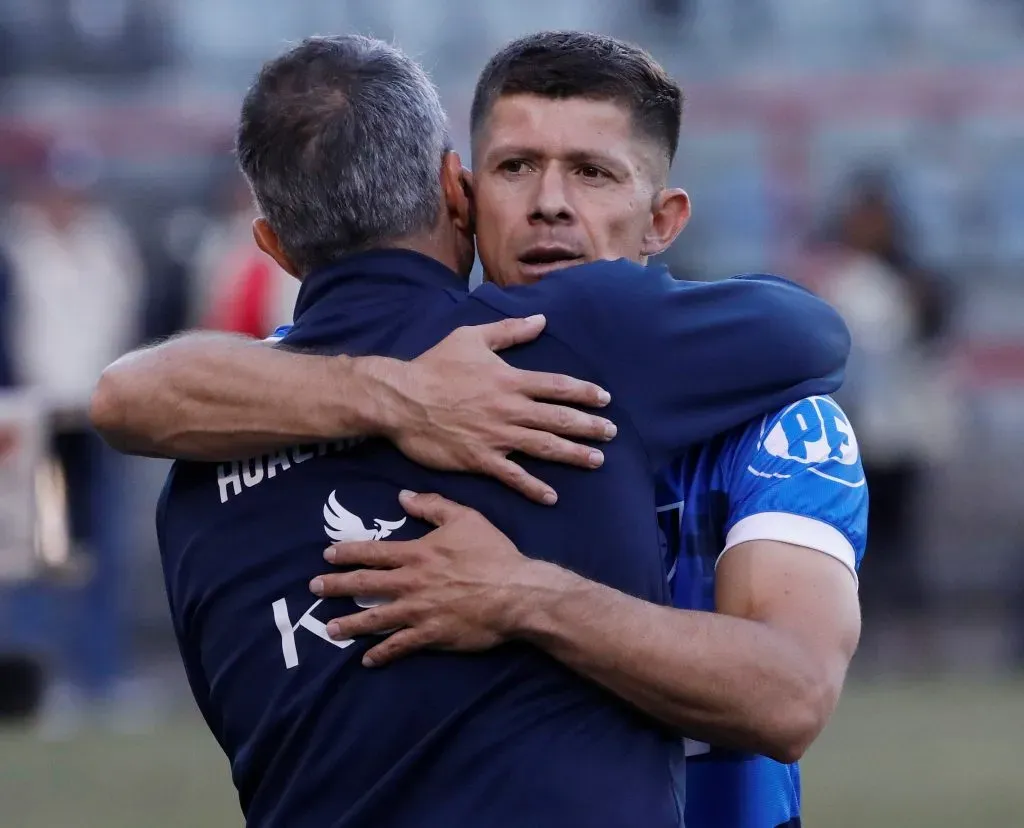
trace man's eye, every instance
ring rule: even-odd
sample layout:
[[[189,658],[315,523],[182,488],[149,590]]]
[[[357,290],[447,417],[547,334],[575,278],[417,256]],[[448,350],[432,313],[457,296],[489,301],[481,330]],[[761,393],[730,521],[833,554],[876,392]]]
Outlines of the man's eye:
[[[579,172],[582,177],[590,179],[608,178],[608,174],[600,168],[592,165],[584,165],[579,168]]]
[[[521,159],[511,159],[501,163],[499,167],[500,170],[513,174],[518,174],[528,171],[527,163]]]

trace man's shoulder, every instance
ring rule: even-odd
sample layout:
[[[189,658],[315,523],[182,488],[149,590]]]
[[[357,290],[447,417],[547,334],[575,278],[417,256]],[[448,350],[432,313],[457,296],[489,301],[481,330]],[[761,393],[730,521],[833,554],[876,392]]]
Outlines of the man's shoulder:
[[[722,298],[730,294],[740,297],[755,294],[764,298],[773,297],[781,301],[795,293],[807,296],[811,293],[798,283],[776,274],[754,272],[738,274],[723,278],[704,280],[680,279],[674,277],[668,267],[661,263],[644,265],[627,259],[591,261],[561,270],[532,285],[516,286],[500,290],[492,285],[484,285],[469,295],[492,304],[497,295],[506,303],[554,303],[571,302],[578,306],[582,300],[610,307],[619,307],[622,301],[643,301],[648,298],[657,298],[666,292],[706,294]]]
[[[716,279],[679,279],[662,263],[642,264],[625,258],[587,262],[554,272],[536,283],[502,288],[490,283],[484,283],[466,296],[506,315],[521,315],[527,312],[556,312],[561,308],[570,308],[578,316],[587,309],[599,312],[607,310],[620,314],[632,308],[648,308],[659,303],[667,295],[690,297],[695,302],[726,299],[730,296],[739,301],[756,298],[771,307],[791,301],[794,293],[807,297],[812,295],[806,288],[780,275],[760,272],[749,272]]]
[[[570,280],[589,285],[595,280],[604,280],[617,283],[621,279],[642,280],[660,279],[670,275],[667,267],[660,264],[643,264],[623,258],[611,260],[601,259],[572,266],[559,271],[556,279],[547,278],[538,283],[538,287],[550,289],[553,285]]]
[[[868,502],[866,482],[854,431],[841,407],[829,396],[807,397],[761,418],[732,435],[733,447],[724,473],[731,497],[725,549],[748,540],[775,540],[822,551],[842,561],[854,575],[864,553]]]
[[[469,295],[473,300],[507,317],[523,317],[535,314],[544,314],[548,320],[545,332],[573,348],[588,351],[595,336],[603,339],[608,344],[607,335],[613,331],[630,340],[638,336],[641,325],[650,325],[655,314],[653,297],[665,295],[666,286],[662,283],[673,280],[666,269],[661,267],[647,267],[625,260],[606,261],[602,260],[579,265],[554,272],[535,284],[501,288],[486,283]]]
[[[856,435],[849,419],[843,409],[831,396],[822,395],[804,398],[754,420],[730,433],[730,442],[749,473],[766,480],[800,479],[803,471],[854,489],[864,486],[865,482]]]
[[[550,295],[553,299],[560,300],[567,297],[578,302],[582,296],[593,302],[614,304],[627,297],[639,297],[651,291],[692,288],[704,283],[676,280],[664,264],[642,264],[625,259],[591,261],[590,262],[567,268],[533,286],[541,296]]]
[[[612,302],[619,291],[635,291],[638,287],[671,278],[666,267],[660,266],[646,266],[625,259],[592,261],[560,270],[533,284],[512,286],[502,289],[490,284],[484,284],[470,294],[473,298],[501,309],[510,306],[518,308],[525,306],[544,308],[571,302],[577,305],[586,298],[593,297],[599,302],[604,301]]]
[[[735,504],[756,493],[771,490],[776,496],[787,497],[807,491],[815,498],[822,494],[821,480],[834,484],[842,490],[857,490],[866,486],[855,432],[844,410],[830,395],[807,397],[778,408],[732,428],[693,448],[661,472],[665,483],[681,500],[683,488],[729,491]]]

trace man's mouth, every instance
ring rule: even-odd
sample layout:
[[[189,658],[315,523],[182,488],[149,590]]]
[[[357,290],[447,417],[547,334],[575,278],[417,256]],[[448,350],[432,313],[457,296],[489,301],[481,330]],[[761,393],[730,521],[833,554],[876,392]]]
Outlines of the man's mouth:
[[[552,245],[553,246],[539,246],[529,249],[519,257],[521,269],[525,274],[536,277],[543,276],[552,271],[582,263],[584,259],[584,255],[568,247]]]

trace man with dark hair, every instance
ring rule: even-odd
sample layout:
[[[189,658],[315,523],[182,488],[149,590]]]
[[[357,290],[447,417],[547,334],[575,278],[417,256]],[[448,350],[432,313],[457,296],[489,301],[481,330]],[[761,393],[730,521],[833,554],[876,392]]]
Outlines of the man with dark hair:
[[[314,181],[322,157],[351,158],[353,140],[377,149],[368,165],[410,165],[402,180],[416,182],[421,155],[408,142],[442,146],[444,128],[430,117],[436,97],[418,69],[381,44],[343,38],[308,43],[268,66],[247,99],[240,140],[255,112],[271,123],[262,161],[239,148],[265,217],[256,227],[258,244],[304,283],[286,347],[382,356],[325,359],[203,336],[168,343],[108,370],[95,399],[96,424],[129,448],[218,459],[258,446],[279,450],[242,462],[178,465],[164,494],[161,538],[172,608],[198,702],[230,755],[250,822],[299,825],[333,818],[343,825],[677,825],[671,772],[680,740],[539,654],[542,647],[588,678],[667,722],[696,721],[692,735],[710,734],[715,717],[741,740],[766,722],[756,718],[745,732],[715,706],[705,678],[680,669],[686,646],[708,670],[707,636],[715,636],[732,671],[760,668],[775,702],[786,689],[805,702],[803,673],[777,689],[771,665],[759,665],[749,625],[789,672],[819,655],[760,624],[723,619],[741,647],[729,656],[728,635],[664,605],[665,569],[654,520],[653,472],[694,443],[836,383],[808,378],[837,368],[846,333],[814,299],[778,280],[745,277],[712,285],[674,282],[658,271],[607,259],[622,255],[642,263],[669,245],[689,218],[686,194],[663,186],[672,150],[639,128],[620,88],[582,99],[579,92],[498,94],[473,137],[480,164],[473,183],[482,256],[490,278],[508,291],[489,284],[467,296],[454,274],[468,271],[470,216],[454,153],[436,158],[438,206],[433,222],[402,235],[341,208],[356,204],[387,213],[390,193],[370,192],[366,179],[386,180],[389,170],[349,170],[330,185],[339,209],[304,204],[273,182]],[[529,428],[527,375],[484,356],[471,382],[508,398],[516,385],[520,408],[489,409],[459,386],[452,369],[474,364],[465,329],[430,348],[456,326],[539,312],[547,317],[545,334],[507,356],[518,368],[556,368],[609,387],[620,431],[592,472],[505,458]],[[554,490],[533,487],[541,473],[561,494],[557,509],[539,508],[484,479],[429,473],[376,439],[342,451],[284,448],[304,441],[356,434],[388,436],[411,457],[433,466],[487,471],[537,496]],[[352,597],[298,615],[290,610],[318,568],[317,533],[371,557],[383,569],[316,578],[310,587]],[[374,641],[334,636],[345,623],[373,626],[398,611],[404,628],[375,648],[386,657],[429,642],[453,650],[497,648],[476,657],[422,653],[381,671],[365,670]],[[421,536],[427,524],[396,515],[399,487],[441,492],[488,515],[518,547],[549,563],[528,568],[506,537],[476,513],[403,493],[399,500],[410,514],[449,524],[419,540],[368,549],[360,540]],[[348,371],[343,424],[324,434],[324,420],[302,412],[339,371]],[[547,636],[522,628],[532,647],[513,642],[526,595],[547,611],[558,592],[567,610]],[[827,706],[775,711],[771,736],[801,744]],[[484,587],[484,607],[452,579],[453,614],[438,613],[438,577],[449,565]],[[486,568],[507,573],[505,605],[489,580],[465,568],[479,536]],[[593,635],[581,645],[577,633],[601,616],[607,652],[595,669]],[[651,60],[639,50],[617,46],[623,77]],[[433,126],[426,132],[372,117],[364,106]],[[447,449],[460,434],[482,448],[467,459]],[[830,597],[834,571],[810,564],[812,575]],[[573,460],[565,444],[540,439],[531,453],[554,458],[553,444]],[[593,66],[608,60],[607,39],[593,38]],[[657,638],[672,676],[648,653]],[[176,407],[176,424],[154,412],[162,402]],[[547,47],[557,75],[561,35]],[[463,401],[480,422],[451,416]],[[334,264],[308,272],[318,250]],[[581,614],[580,585],[596,602]],[[274,634],[266,630],[267,603],[273,603]],[[432,457],[420,447],[427,441],[444,447]],[[538,326],[508,340],[537,338]],[[793,565],[786,548],[772,556]],[[233,416],[244,433],[229,435]],[[498,619],[502,604],[518,611]]]
[[[678,148],[684,98],[681,88],[651,56],[642,49],[614,38],[590,33],[568,32],[542,32],[513,41],[493,56],[482,71],[476,85],[470,115],[471,133],[477,137],[500,99],[515,95],[534,95],[551,100],[582,98],[620,103],[631,115],[637,132],[664,150],[666,175]]]
[[[502,285],[530,283],[557,269],[595,259],[625,257],[638,261],[663,250],[661,235],[665,228],[688,222],[690,207],[686,192],[667,186],[669,172],[678,144],[683,102],[682,90],[644,50],[611,38],[574,31],[534,34],[511,43],[487,64],[478,82],[471,109],[475,201],[479,213],[498,219],[479,222],[476,242],[490,281]],[[536,197],[537,178],[545,175],[557,184]],[[580,193],[586,193],[587,212],[579,212]]]

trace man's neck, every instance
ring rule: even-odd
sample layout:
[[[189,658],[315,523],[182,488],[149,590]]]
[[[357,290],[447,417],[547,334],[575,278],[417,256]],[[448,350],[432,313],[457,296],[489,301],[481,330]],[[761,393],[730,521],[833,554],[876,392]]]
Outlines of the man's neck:
[[[461,264],[453,245],[448,240],[432,234],[423,234],[399,240],[388,246],[393,248],[412,251],[436,260],[454,272],[459,273]]]

